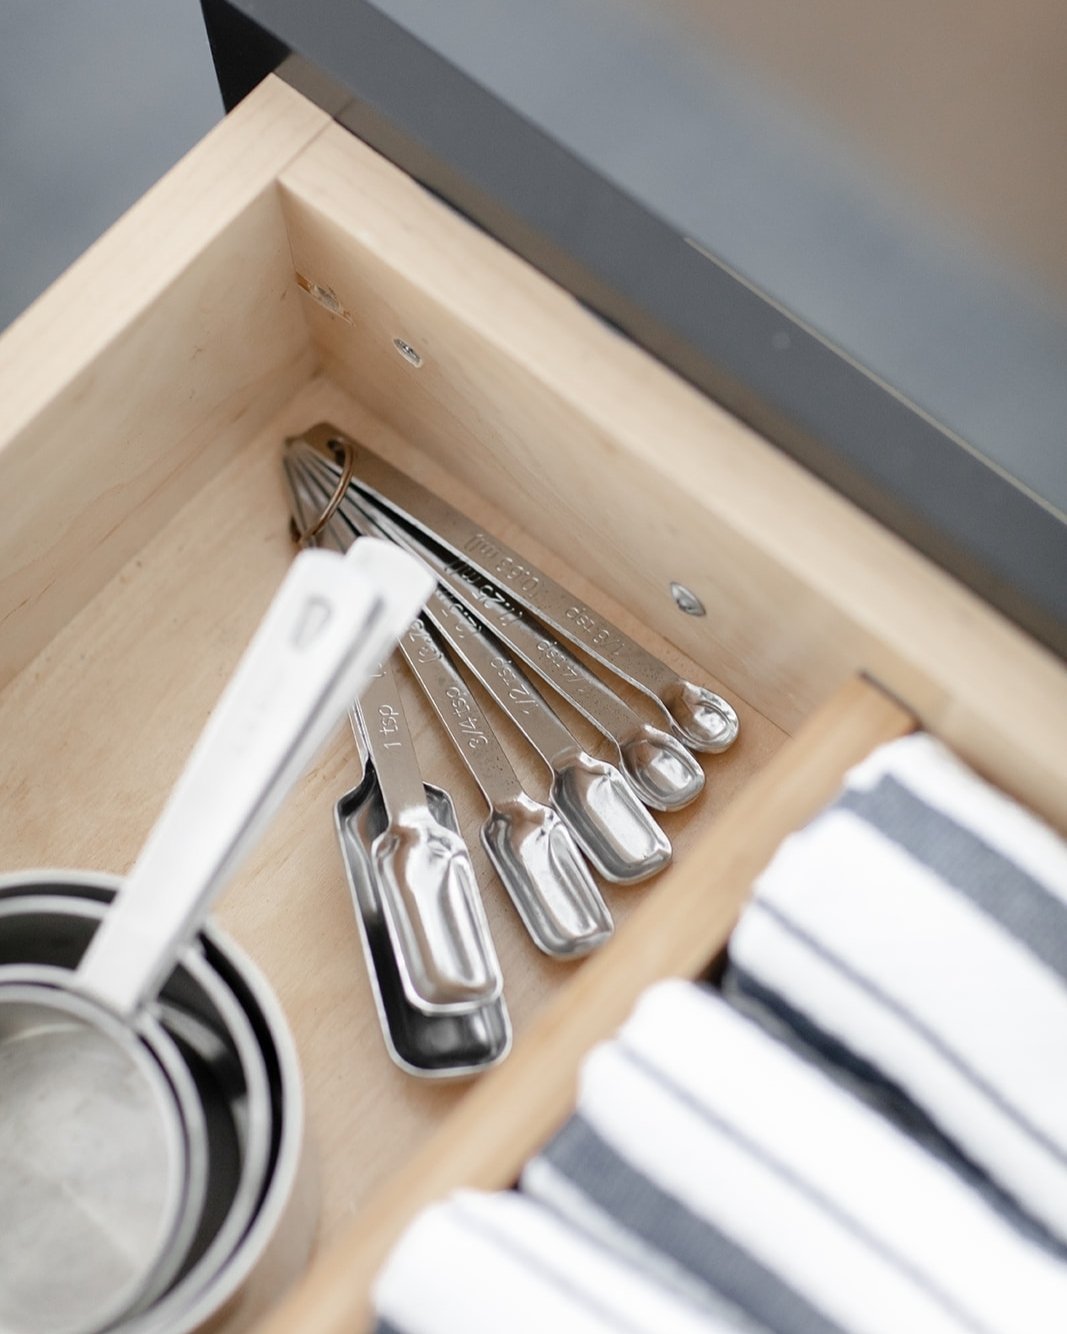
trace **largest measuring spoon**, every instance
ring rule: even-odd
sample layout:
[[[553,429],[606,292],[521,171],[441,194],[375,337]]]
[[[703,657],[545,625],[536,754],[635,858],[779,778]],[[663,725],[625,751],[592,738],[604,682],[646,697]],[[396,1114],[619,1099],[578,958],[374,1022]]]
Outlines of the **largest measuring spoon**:
[[[380,889],[372,860],[372,846],[389,823],[373,763],[366,760],[362,782],[339,800],[335,808],[335,825],[364,951],[368,974],[388,1054],[403,1071],[424,1078],[456,1078],[473,1076],[501,1061],[510,1049],[512,1030],[504,998],[458,1012],[428,1012],[409,1001],[383,914]],[[424,785],[426,801],[436,820],[459,836],[459,828],[451,796],[442,788]]]
[[[385,661],[372,676],[356,715],[376,772],[388,821],[371,846],[371,858],[385,918],[409,1003],[431,1012],[459,1011],[491,1003],[502,993],[502,977],[466,843],[454,830],[440,822],[430,810],[399,691],[389,663]]]
[[[419,565],[382,543],[346,558],[310,551],[297,559],[222,698],[142,852],[76,970],[20,963],[0,967],[0,1190],[5,1220],[0,1232],[0,1321],[19,1330],[68,1334],[102,1328],[138,1308],[176,1266],[192,1169],[205,1152],[195,1093],[177,1091],[183,1068],[155,1013],[154,997],[206,910],[340,714],[421,603],[431,584]]]

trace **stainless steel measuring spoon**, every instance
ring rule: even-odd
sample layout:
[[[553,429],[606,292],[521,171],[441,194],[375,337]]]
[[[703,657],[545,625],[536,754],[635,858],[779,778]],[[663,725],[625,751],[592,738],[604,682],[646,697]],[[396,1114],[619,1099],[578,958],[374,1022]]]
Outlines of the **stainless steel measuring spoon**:
[[[659,659],[501,541],[488,534],[459,511],[327,423],[320,423],[288,444],[294,454],[311,453],[340,475],[334,441],[340,441],[354,463],[353,485],[374,498],[473,565],[560,634],[582,647],[600,662],[643,692],[662,713],[665,721],[691,748],[715,754],[727,749],[737,738],[740,721],[729,702],[706,687],[682,678]]]
[[[195,1124],[196,1091],[177,1092],[182,1066],[170,1059],[171,1042],[158,1019],[154,998],[209,905],[376,662],[417,610],[430,584],[421,566],[385,544],[375,544],[345,560],[326,552],[307,552],[295,562],[195,749],[144,849],[75,971],[20,963],[0,968],[0,1195],[5,1213],[0,1235],[0,1319],[19,1329],[69,1332],[102,1328],[136,1309],[159,1284],[159,1271],[173,1272],[193,1162],[205,1153],[203,1127]],[[95,1255],[105,1262],[98,1271],[84,1260]]]
[[[613,934],[613,920],[570,833],[554,809],[529,795],[469,688],[428,625],[419,616],[400,641],[400,649],[490,808],[480,832],[484,847],[534,943],[546,954],[563,958],[582,956],[606,941]]]
[[[501,995],[502,977],[466,843],[459,835],[436,820],[427,805],[422,778],[398,688],[389,663],[384,662],[368,684],[355,713],[376,772],[388,819],[371,850],[371,858],[404,989],[411,1004],[430,1012],[456,1011],[486,1004]]]
[[[548,765],[552,773],[551,800],[594,867],[608,880],[633,884],[659,872],[671,862],[671,843],[640,801],[628,779],[613,765],[589,755],[506,653],[487,639],[481,628],[443,591],[433,594],[426,615]]]
[[[619,883],[637,883],[663,870],[671,862],[671,843],[642,804],[629,781],[616,766],[590,756],[505,651],[449,593],[438,586],[427,603],[424,614],[543,759],[552,773],[551,801],[595,869],[607,879]],[[322,501],[327,497],[318,473],[294,462],[289,473],[293,484]],[[351,511],[338,511],[331,522],[343,524],[352,536],[376,531],[370,518],[358,516],[362,527],[355,527]]]
[[[431,1013],[411,1004],[407,996],[385,920],[380,890],[373,865],[372,848],[389,823],[373,763],[367,758],[361,783],[336,803],[335,826],[354,907],[369,978],[387,1051],[395,1063],[407,1073],[428,1078],[459,1078],[477,1074],[504,1059],[511,1046],[511,1025],[503,995],[485,1004],[456,1013]],[[451,797],[442,788],[424,784],[426,804],[438,822],[459,837],[459,828]]]
[[[341,505],[355,507],[374,519],[383,533],[408,550],[424,559],[449,591],[496,634],[536,675],[550,684],[612,743],[617,760],[646,804],[657,810],[675,810],[686,806],[700,794],[705,784],[703,769],[676,737],[645,721],[557,640],[543,631],[505,595],[472,566],[454,557],[446,559],[434,545],[399,523],[371,499],[350,491]]]

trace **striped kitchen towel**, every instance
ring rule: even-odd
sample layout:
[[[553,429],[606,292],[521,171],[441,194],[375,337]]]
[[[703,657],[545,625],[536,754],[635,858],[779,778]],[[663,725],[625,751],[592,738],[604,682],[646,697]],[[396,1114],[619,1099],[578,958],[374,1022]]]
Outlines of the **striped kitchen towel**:
[[[984,782],[934,739],[921,733],[884,746],[850,772],[842,795],[804,830],[787,840],[761,878],[730,944],[725,992],[745,1007],[791,1029],[826,1055],[842,1076],[931,1143],[942,1142],[971,1172],[989,1177],[991,1195],[999,1191],[1062,1242],[1067,1239],[1067,845],[1038,819]]]
[[[715,1302],[691,1302],[624,1261],[607,1248],[535,1202],[510,1191],[493,1195],[462,1191],[423,1212],[406,1231],[378,1277],[373,1298],[378,1315],[376,1334],[653,1334],[736,1334],[753,1328],[719,1311]]]
[[[1037,1334],[1062,1330],[1067,1319],[1067,1265],[1025,1236],[946,1165],[791,1049],[704,988],[675,981],[651,989],[615,1040],[596,1049],[583,1066],[576,1114],[522,1173],[522,1190],[695,1305],[711,1301],[744,1311],[755,1327],[782,1334],[898,1334],[902,1331]]]

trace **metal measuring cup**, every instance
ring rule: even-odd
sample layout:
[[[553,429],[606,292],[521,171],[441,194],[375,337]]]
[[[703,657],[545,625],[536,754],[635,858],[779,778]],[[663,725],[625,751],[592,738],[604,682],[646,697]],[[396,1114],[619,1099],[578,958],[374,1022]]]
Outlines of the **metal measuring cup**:
[[[187,1256],[183,1268],[164,1294],[143,1311],[121,1320],[122,1334],[188,1334],[224,1323],[244,1330],[271,1306],[307,1264],[318,1219],[318,1174],[306,1133],[303,1092],[295,1047],[277,998],[250,958],[209,919],[186,948],[161,993],[163,1019],[169,1025],[176,1006],[219,1031],[246,1075],[250,1074],[232,1019],[219,1005],[218,983],[236,1003],[249,1024],[267,1079],[269,1142],[267,1171],[249,1224],[212,1274],[207,1266],[209,1254]],[[76,917],[26,920],[14,916],[0,926],[0,963],[33,959],[75,967],[87,944],[92,924]],[[119,878],[101,872],[33,870],[33,893],[27,893],[28,872],[0,877],[0,909],[17,898],[38,902],[58,897],[75,906],[89,904],[102,911],[120,888]],[[240,1189],[243,1193],[258,1092],[249,1081],[246,1100],[231,1086],[238,1070],[223,1071],[221,1051],[213,1060],[242,1145]],[[227,1189],[223,1177],[236,1165],[226,1146],[212,1145],[209,1197]],[[200,1091],[206,1105],[219,1094],[206,1085]],[[225,1213],[228,1225],[237,1201]],[[85,934],[70,929],[80,921]]]
[[[152,1001],[209,905],[328,732],[427,595],[432,582],[417,563],[382,543],[345,558],[313,551],[298,557],[202,736],[146,846],[75,971],[34,964],[0,968],[0,1195],[6,1212],[0,1242],[0,1316],[19,1328],[70,1331],[99,1329],[140,1308],[167,1284],[180,1263],[206,1182],[206,1131],[194,1084]],[[57,1159],[65,1163],[62,1181],[53,1175]]]
[[[266,1184],[273,1132],[269,1084],[265,1061],[249,1019],[223,979],[210,966],[196,942],[183,950],[158,999],[159,1016],[168,1035],[174,1039],[192,1076],[205,1117],[208,1150],[206,1196],[189,1249],[177,1248],[173,1260],[181,1264],[163,1299],[169,1308],[206,1287],[225,1263],[249,1227]],[[88,897],[93,883],[79,885],[79,873],[33,872],[33,892],[27,892],[26,877],[0,877],[0,964],[34,962],[74,970],[107,912],[107,898]]]

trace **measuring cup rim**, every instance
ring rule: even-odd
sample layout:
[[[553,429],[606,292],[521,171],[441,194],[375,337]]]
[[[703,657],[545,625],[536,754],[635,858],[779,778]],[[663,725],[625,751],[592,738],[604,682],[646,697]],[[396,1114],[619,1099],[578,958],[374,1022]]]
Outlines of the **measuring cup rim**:
[[[231,988],[198,948],[186,948],[176,963],[173,975],[183,971],[214,1014],[198,1013],[178,997],[167,997],[165,987],[159,998],[160,1004],[182,1010],[214,1030],[222,1027],[221,1039],[228,1050],[226,1060],[237,1066],[243,1086],[241,1112],[234,1108],[232,1118],[240,1143],[237,1187],[221,1224],[200,1255],[151,1308],[153,1314],[179,1307],[197,1294],[223,1266],[252,1221],[268,1178],[274,1117],[266,1061],[249,1016]],[[22,914],[38,911],[77,917],[97,925],[108,908],[108,899],[84,895],[48,893],[48,885],[38,884],[35,892],[0,892],[0,916],[6,916],[13,905]],[[212,1188],[214,1164],[208,1159],[208,1190]],[[159,1015],[165,1030],[170,1032],[165,1014]],[[220,1095],[232,1104],[232,1100],[220,1091]]]
[[[150,1089],[155,1123],[163,1129],[167,1166],[159,1234],[139,1273],[120,1285],[101,1312],[94,1313],[92,1329],[137,1312],[156,1298],[171,1281],[192,1238],[202,1207],[207,1185],[206,1123],[195,1082],[174,1040],[151,1013],[138,1014],[136,1024],[127,1024],[101,1004],[68,986],[69,970],[51,964],[0,964],[0,1006],[27,1002],[70,1017],[100,1033],[121,1051],[144,1085]]]
[[[233,984],[224,971],[232,971],[248,995],[248,1003],[238,995],[238,1003],[249,1013],[250,1004],[258,1014],[249,1016],[258,1037],[261,1029],[270,1044],[278,1083],[271,1100],[277,1127],[277,1143],[263,1196],[246,1233],[211,1283],[166,1329],[166,1334],[179,1334],[196,1329],[234,1297],[248,1279],[275,1236],[294,1196],[303,1190],[301,1183],[315,1165],[308,1149],[304,1091],[296,1045],[281,1004],[263,972],[240,945],[214,923],[201,924],[209,963],[232,989]],[[145,1323],[145,1331],[155,1328]],[[140,1334],[141,1324],[133,1326]]]
[[[218,1272],[167,1328],[169,1334],[195,1329],[232,1299],[252,1273],[275,1234],[306,1168],[310,1168],[306,1150],[306,1108],[297,1047],[281,1004],[261,968],[233,938],[213,921],[205,920],[199,929],[209,964],[232,992],[235,985],[227,973],[238,979],[246,998],[234,992],[236,1001],[248,1016],[258,1041],[268,1040],[272,1050],[267,1064],[276,1068],[277,1087],[270,1090],[277,1142],[264,1192],[246,1233]],[[0,896],[32,886],[52,888],[76,899],[78,890],[115,894],[123,878],[107,871],[82,868],[38,867],[0,873]],[[130,1320],[133,1330],[154,1330],[153,1312],[150,1308]]]

